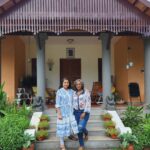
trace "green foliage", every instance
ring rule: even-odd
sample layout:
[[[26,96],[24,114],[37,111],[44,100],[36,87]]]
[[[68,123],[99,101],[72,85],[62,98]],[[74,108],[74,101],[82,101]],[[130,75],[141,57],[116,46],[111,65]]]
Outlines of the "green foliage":
[[[49,127],[49,122],[45,121],[43,121],[39,123],[38,128],[43,128],[48,129]]]
[[[108,136],[113,135],[118,135],[119,133],[117,129],[113,128],[109,129],[108,130],[107,128],[106,133]]]
[[[106,119],[104,118],[111,119],[112,117],[112,115],[108,113],[106,113],[102,115],[102,119]]]
[[[137,126],[143,122],[143,107],[128,106],[127,110],[123,113],[123,118],[122,119],[125,126],[133,128]]]
[[[23,148],[29,148],[33,141],[35,141],[35,137],[28,134],[24,134],[23,139],[24,137],[24,141]]]
[[[27,117],[18,115],[19,114],[7,114],[5,117],[1,118],[0,125],[0,143],[1,149],[6,150],[16,150],[21,148],[24,143],[24,131],[29,125],[29,119],[28,121]]]
[[[40,119],[41,120],[45,120],[49,121],[50,119],[48,115],[43,114]]]
[[[36,138],[44,137],[47,138],[48,136],[48,131],[46,130],[40,130],[36,132]]]
[[[139,107],[139,108],[131,106],[130,106],[124,114],[123,119],[123,123],[124,121],[125,126],[127,126],[131,127],[133,135],[135,135],[137,137],[138,141],[138,143],[134,143],[134,146],[135,150],[141,150],[145,147],[150,147],[150,114],[146,114],[144,117],[143,111],[143,107]],[[123,144],[126,145],[126,143]]]
[[[24,131],[29,125],[29,115],[31,114],[31,110],[29,109],[24,105],[22,106],[24,107],[17,107],[16,103],[7,103],[6,98],[6,94],[3,90],[4,84],[0,85],[0,115],[2,116],[0,119],[0,150],[18,150],[22,148],[23,144],[27,145],[28,143],[29,145],[29,137],[24,136]]]
[[[131,133],[127,132],[128,133],[120,134],[119,137],[121,140],[121,144],[123,148],[127,148],[129,145],[130,144],[138,144],[138,140],[136,136]]]
[[[115,102],[120,100],[121,99],[121,95],[120,97],[119,92],[115,90],[112,94],[114,96],[114,100]]]
[[[4,86],[4,82],[2,85],[0,83],[0,110],[4,110],[4,109],[6,105],[7,96],[5,92],[3,90]]]
[[[114,127],[115,127],[115,122],[114,122],[110,120],[111,121],[108,121],[104,122],[104,124],[105,128]]]
[[[16,103],[14,102],[12,103],[6,104],[5,109],[4,110],[5,114],[20,114],[18,115],[29,117],[32,113],[32,109],[31,108],[27,108],[25,104],[24,103],[22,107],[18,107]]]

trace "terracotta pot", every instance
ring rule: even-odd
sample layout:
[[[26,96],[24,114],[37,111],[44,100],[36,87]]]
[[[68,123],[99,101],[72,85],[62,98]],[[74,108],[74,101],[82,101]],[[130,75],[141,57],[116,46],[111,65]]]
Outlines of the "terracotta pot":
[[[38,127],[38,130],[47,130],[47,128],[43,127]]]
[[[127,150],[134,150],[134,145],[131,144],[129,145]]]
[[[48,119],[40,119],[41,123],[43,121],[48,121]]]
[[[110,121],[112,119],[110,118],[103,118],[104,121]]]
[[[121,105],[122,105],[126,102],[123,100],[119,100],[121,101],[116,101],[116,104]]]
[[[32,145],[28,148],[22,148],[22,150],[34,150],[34,144],[35,143],[31,144]]]
[[[118,136],[115,134],[113,134],[112,136],[111,134],[111,138],[116,139],[117,139]]]
[[[108,126],[109,129],[114,129],[116,127],[114,126]]]
[[[39,141],[42,141],[46,139],[45,136],[40,136],[42,137],[37,137],[38,142]]]

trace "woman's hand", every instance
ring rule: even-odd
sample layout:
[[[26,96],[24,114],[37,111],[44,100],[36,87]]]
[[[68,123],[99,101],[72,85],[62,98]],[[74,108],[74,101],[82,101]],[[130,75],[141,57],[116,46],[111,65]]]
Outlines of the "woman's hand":
[[[86,114],[87,113],[83,112],[80,117],[80,120],[84,119],[84,118]]]
[[[56,109],[57,113],[57,118],[60,120],[62,120],[62,115],[60,109],[61,108],[58,108]]]
[[[58,114],[58,119],[61,120],[62,120],[62,116],[59,112]]]

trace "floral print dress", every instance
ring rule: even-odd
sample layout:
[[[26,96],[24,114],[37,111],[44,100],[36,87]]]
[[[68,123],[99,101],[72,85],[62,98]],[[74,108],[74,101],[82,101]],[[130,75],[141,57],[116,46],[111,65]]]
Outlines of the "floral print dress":
[[[56,135],[59,137],[65,137],[70,136],[73,132],[74,134],[78,133],[78,128],[75,118],[73,114],[73,108],[72,104],[73,100],[73,90],[69,89],[67,90],[63,88],[62,88],[58,90],[56,96],[56,103],[55,107],[60,109],[62,116],[62,120],[58,119],[57,120],[57,128]]]
[[[91,99],[89,91],[85,89],[86,90],[83,90],[81,94],[78,96],[76,92],[74,92],[73,97],[73,108],[76,110],[83,110],[85,112],[90,113],[91,109]]]

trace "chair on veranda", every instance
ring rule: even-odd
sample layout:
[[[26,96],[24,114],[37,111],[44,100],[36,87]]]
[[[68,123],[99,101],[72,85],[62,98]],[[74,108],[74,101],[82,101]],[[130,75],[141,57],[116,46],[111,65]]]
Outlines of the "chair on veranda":
[[[100,97],[98,93],[99,93],[99,89],[100,90],[102,86],[100,82],[93,82],[93,85],[91,93],[91,97],[92,103],[97,103],[97,102],[99,98]]]
[[[133,98],[137,98],[140,102],[141,103],[142,103],[140,93],[139,84],[137,83],[132,82],[134,83],[129,83],[128,85],[129,91],[129,95],[131,106],[132,104],[132,100]]]

